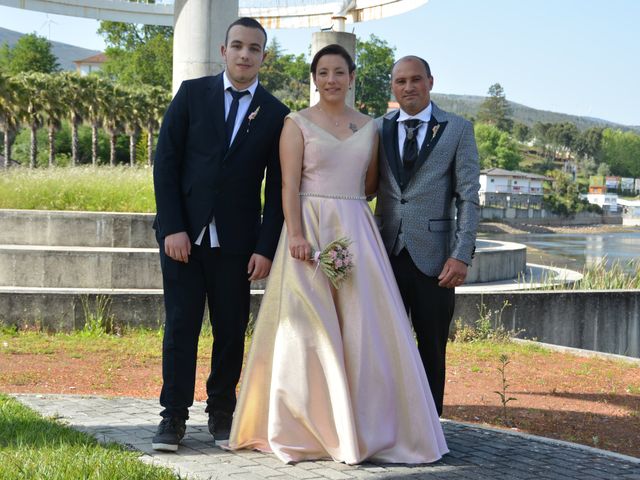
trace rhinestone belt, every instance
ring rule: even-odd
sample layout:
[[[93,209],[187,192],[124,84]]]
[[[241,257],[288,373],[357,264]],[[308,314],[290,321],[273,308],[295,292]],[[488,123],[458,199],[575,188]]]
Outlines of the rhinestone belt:
[[[330,194],[326,194],[306,192],[299,192],[299,196],[313,197],[328,198],[334,199],[353,200],[366,200],[366,196],[350,195]]]

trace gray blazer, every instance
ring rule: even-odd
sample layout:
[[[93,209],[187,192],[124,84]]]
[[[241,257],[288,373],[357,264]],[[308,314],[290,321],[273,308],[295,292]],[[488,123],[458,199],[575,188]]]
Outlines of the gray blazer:
[[[375,214],[386,249],[391,254],[400,230],[407,249],[417,268],[429,277],[439,275],[446,260],[450,257],[457,258],[470,266],[475,248],[475,241],[479,218],[479,162],[472,124],[459,116],[443,111],[433,103],[432,120],[427,127],[436,133],[430,141],[425,137],[412,175],[402,189],[400,183],[402,164],[399,154],[397,130],[398,111],[392,111],[376,120],[380,137],[379,162],[380,179]]]

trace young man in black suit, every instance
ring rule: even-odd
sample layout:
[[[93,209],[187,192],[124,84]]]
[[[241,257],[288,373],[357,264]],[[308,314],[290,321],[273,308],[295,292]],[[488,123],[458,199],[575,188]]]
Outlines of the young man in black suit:
[[[258,72],[265,58],[266,32],[258,22],[250,18],[241,18],[229,26],[221,51],[227,67],[222,74],[184,81],[165,114],[159,137],[154,168],[154,180],[157,214],[154,226],[160,247],[166,315],[163,349],[163,385],[160,397],[162,419],[152,443],[156,450],[176,451],[185,431],[185,421],[194,398],[197,346],[206,300],[208,304],[214,339],[210,374],[207,383],[207,406],[209,430],[218,444],[227,442],[236,398],[235,393],[243,360],[245,331],[249,314],[249,282],[268,276],[283,222],[281,203],[281,177],[278,152],[279,136],[288,109],[258,83]],[[265,205],[261,211],[261,186],[266,171]]]

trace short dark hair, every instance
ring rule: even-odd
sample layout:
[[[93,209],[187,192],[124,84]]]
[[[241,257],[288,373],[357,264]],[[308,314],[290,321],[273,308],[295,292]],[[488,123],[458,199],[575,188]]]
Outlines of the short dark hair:
[[[408,55],[410,56],[405,56],[397,60],[393,65],[392,70],[392,74],[395,67],[399,62],[407,60],[415,60],[420,62],[424,65],[426,72],[427,76],[430,77],[432,76],[430,67],[427,61],[422,58],[418,56],[412,55]]]
[[[226,31],[225,36],[225,46],[227,46],[229,34],[231,28],[238,25],[246,27],[260,30],[263,34],[265,38],[263,48],[264,49],[266,48],[267,40],[267,33],[263,27],[258,21],[253,18],[249,17],[241,17],[229,25]]]
[[[350,74],[357,68],[351,56],[345,48],[340,45],[336,44],[331,44],[322,48],[315,54],[311,63],[310,70],[313,76],[315,76],[318,62],[323,56],[328,55],[338,55],[342,57],[346,61],[348,68]]]

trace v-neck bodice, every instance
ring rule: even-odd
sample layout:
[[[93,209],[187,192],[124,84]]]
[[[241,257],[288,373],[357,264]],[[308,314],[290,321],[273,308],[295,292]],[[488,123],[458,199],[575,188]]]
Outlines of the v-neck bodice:
[[[295,122],[302,132],[304,143],[304,151],[300,190],[302,194],[316,194],[340,197],[359,197],[364,196],[364,183],[366,172],[372,157],[375,136],[377,132],[373,121],[370,121],[348,138],[341,140],[317,125],[299,113],[292,113],[287,117]]]

